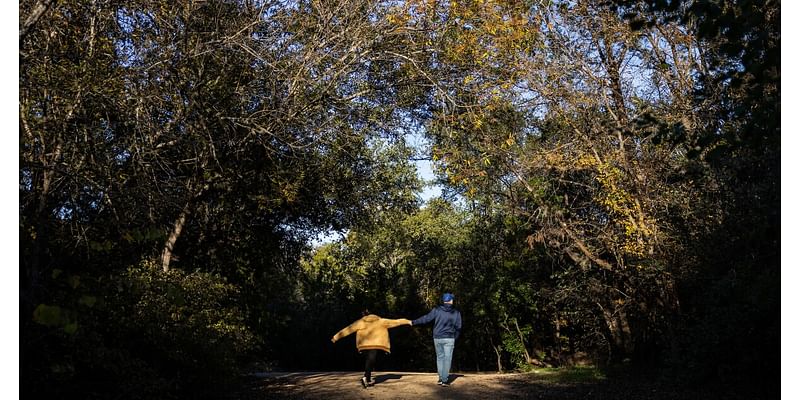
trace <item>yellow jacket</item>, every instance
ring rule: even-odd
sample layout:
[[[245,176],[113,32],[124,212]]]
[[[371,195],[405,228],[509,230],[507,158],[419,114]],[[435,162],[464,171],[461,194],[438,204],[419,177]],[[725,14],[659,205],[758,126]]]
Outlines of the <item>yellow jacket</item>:
[[[382,350],[388,353],[390,352],[390,343],[388,329],[402,325],[410,325],[411,321],[407,319],[385,319],[373,314],[371,314],[361,318],[338,332],[332,339],[334,343],[340,339],[356,332],[356,345],[359,352],[366,350],[375,349]]]

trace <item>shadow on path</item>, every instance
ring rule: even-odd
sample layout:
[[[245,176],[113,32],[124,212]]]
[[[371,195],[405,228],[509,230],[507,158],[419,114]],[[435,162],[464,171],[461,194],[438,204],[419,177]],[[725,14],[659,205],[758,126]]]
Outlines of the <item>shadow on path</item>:
[[[395,373],[391,373],[387,374],[374,375],[373,380],[375,384],[380,384],[388,380],[392,380],[401,379],[402,375]]]

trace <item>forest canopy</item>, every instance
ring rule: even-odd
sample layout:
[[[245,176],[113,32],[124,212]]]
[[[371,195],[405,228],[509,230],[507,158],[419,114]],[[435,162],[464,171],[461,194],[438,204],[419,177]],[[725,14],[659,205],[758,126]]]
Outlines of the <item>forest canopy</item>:
[[[545,366],[634,364],[657,368],[678,379],[768,385],[780,380],[780,3],[776,1],[338,0],[138,1],[22,0],[19,5],[19,186],[21,388],[24,396],[58,395],[69,398],[213,396],[248,368],[357,369],[360,361],[351,348],[329,346],[329,337],[369,308],[387,318],[417,318],[435,305],[444,291],[454,292],[465,323],[453,369],[476,371],[523,371]],[[395,335],[390,368],[425,371],[433,364],[426,330]],[[443,196],[425,201],[419,196],[426,184],[414,168],[417,160],[430,160]],[[314,247],[313,238],[334,231],[342,238]]]

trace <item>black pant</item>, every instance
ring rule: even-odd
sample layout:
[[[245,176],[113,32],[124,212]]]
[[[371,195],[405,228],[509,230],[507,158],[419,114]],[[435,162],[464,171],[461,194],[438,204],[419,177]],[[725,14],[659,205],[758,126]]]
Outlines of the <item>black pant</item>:
[[[363,353],[365,357],[365,370],[364,375],[368,381],[371,381],[371,374],[374,369],[376,363],[378,352],[380,350],[371,349],[373,350],[365,350]]]

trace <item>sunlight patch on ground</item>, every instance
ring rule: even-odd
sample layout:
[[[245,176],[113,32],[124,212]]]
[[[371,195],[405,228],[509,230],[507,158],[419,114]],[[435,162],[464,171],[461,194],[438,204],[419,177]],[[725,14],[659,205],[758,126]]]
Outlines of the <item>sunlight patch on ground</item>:
[[[530,371],[537,376],[549,381],[566,383],[583,382],[592,382],[605,380],[606,376],[602,371],[595,367],[589,366],[577,366],[579,367],[559,368],[540,368]]]

